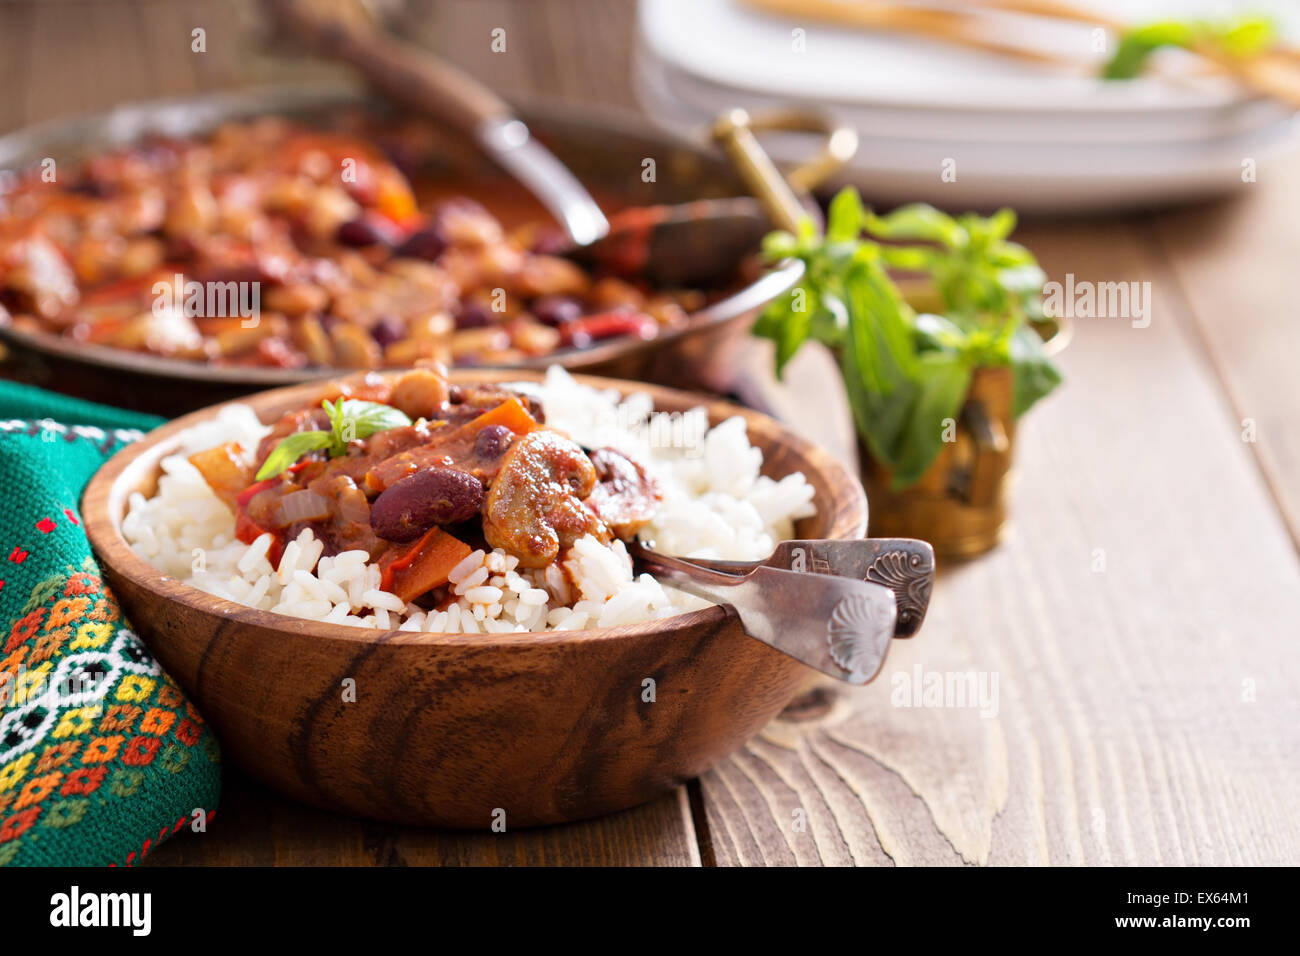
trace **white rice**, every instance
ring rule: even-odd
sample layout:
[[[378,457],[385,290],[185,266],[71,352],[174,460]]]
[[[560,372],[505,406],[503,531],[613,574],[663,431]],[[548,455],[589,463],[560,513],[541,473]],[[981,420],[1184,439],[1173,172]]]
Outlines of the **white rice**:
[[[322,557],[323,545],[308,529],[287,544],[276,567],[267,560],[272,538],[266,533],[247,546],[234,537],[234,517],[186,458],[193,453],[235,440],[251,455],[270,427],[262,426],[249,406],[231,405],[215,419],[185,431],[178,452],[164,459],[155,496],[132,495],[121,530],[135,551],[167,575],[225,599],[275,613],[357,626],[437,633],[500,633],[604,627],[662,618],[707,605],[706,601],[662,585],[647,573],[636,577],[624,543],[603,544],[591,535],[577,541],[565,557],[564,568],[523,569],[508,552],[476,550],[452,570],[449,579],[455,599],[444,611],[426,611],[380,589],[381,569],[360,549]],[[665,500],[639,536],[667,554],[749,561],[766,557],[778,541],[792,536],[794,520],[814,513],[812,488],[799,473],[775,481],[760,475],[761,451],[748,443],[744,420],[736,416],[708,430],[703,408],[678,417],[652,412],[649,395],[639,392],[620,402],[617,392],[602,392],[580,385],[558,366],[549,370],[542,385],[519,385],[542,400],[548,426],[563,431],[586,447],[614,447],[636,458],[657,478]]]

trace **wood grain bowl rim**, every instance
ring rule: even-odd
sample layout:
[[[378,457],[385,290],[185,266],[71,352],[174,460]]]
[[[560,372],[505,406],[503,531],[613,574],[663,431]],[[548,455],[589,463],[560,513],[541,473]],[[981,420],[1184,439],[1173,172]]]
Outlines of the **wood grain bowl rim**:
[[[260,407],[307,400],[327,383],[317,380],[260,392],[197,410],[158,427],[140,440],[120,450],[93,475],[81,499],[81,519],[94,552],[108,571],[120,574],[164,603],[172,602],[253,627],[356,644],[413,644],[425,646],[492,646],[501,647],[580,644],[592,641],[617,640],[717,624],[732,613],[717,605],[647,622],[563,631],[492,634],[440,634],[368,628],[309,620],[257,609],[212,595],[165,574],[131,549],[120,528],[130,491],[148,474],[156,479],[160,460],[173,452],[180,433],[234,404],[250,404],[260,414]],[[666,402],[683,410],[704,405],[711,425],[738,414],[750,425],[773,431],[778,441],[804,460],[803,472],[818,472],[831,490],[830,500],[816,502],[819,511],[829,509],[831,523],[820,536],[830,538],[862,538],[867,530],[867,498],[859,479],[827,451],[801,437],[770,416],[701,394],[641,382],[586,375],[573,375],[579,383],[604,390],[614,389],[624,396],[632,392],[649,392],[657,410]],[[452,382],[483,382],[542,381],[542,374],[531,370],[460,369],[450,372]],[[402,372],[386,370],[377,374],[392,376]]]

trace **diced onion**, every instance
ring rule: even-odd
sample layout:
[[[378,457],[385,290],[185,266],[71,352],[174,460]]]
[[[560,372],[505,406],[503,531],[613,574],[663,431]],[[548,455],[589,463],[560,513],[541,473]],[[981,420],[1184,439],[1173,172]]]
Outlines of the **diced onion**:
[[[329,499],[309,489],[288,493],[279,501],[276,518],[277,527],[285,527],[298,522],[324,519],[330,515]]]

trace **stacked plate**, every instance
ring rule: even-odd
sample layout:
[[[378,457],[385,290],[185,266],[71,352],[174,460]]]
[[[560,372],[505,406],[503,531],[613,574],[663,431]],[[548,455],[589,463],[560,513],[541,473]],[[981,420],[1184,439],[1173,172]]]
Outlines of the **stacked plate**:
[[[948,207],[990,208],[1005,204],[1036,211],[1085,211],[1153,205],[1227,192],[1274,159],[1300,145],[1300,115],[1280,104],[1251,94],[1226,78],[1204,74],[1195,58],[1173,51],[1159,54],[1158,70],[1134,80],[1108,82],[1095,78],[1107,56],[1093,27],[1031,17],[1001,17],[993,41],[1053,53],[1080,65],[1074,71],[903,34],[874,32],[759,13],[742,0],[641,0],[635,80],[642,104],[656,121],[675,132],[699,135],[722,109],[800,105],[825,110],[860,131],[862,147],[847,177],[878,203],[926,200]],[[1091,0],[1097,12],[1132,22],[1191,16],[1221,17],[1232,10],[1219,1]],[[1256,0],[1248,10],[1271,14],[1287,34],[1294,30],[1298,12],[1290,0]],[[794,138],[773,138],[768,146],[778,159],[793,161],[807,155],[809,144]]]

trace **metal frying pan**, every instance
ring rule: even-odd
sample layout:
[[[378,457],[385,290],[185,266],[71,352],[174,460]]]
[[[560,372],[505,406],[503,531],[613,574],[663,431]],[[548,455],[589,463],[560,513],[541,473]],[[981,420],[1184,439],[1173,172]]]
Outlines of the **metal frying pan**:
[[[113,404],[174,415],[258,390],[336,374],[339,370],[219,367],[76,342],[50,334],[0,327],[0,345],[9,351],[3,374],[59,391]],[[749,189],[727,159],[703,146],[648,129],[644,121],[617,112],[552,105],[521,106],[518,111],[530,128],[580,179],[595,191],[641,205],[748,195]],[[307,123],[321,122],[344,108],[364,105],[373,112],[392,113],[394,108],[353,87],[316,85],[212,94],[127,105],[86,117],[44,123],[0,137],[0,168],[18,167],[48,156],[66,162],[107,147],[124,145],[150,134],[179,136],[199,134],[227,121],[278,114]],[[537,357],[511,367],[536,368],[557,364],[574,371],[725,390],[730,386],[718,360],[728,340],[743,334],[761,306],[791,287],[802,275],[802,264],[795,262],[777,264],[691,316],[688,324],[652,339],[612,339],[587,348]],[[447,157],[466,176],[490,170],[488,162],[469,149]],[[651,184],[627,174],[628,169],[639,170],[644,157],[654,157],[660,174]],[[806,174],[798,184],[810,187]]]

